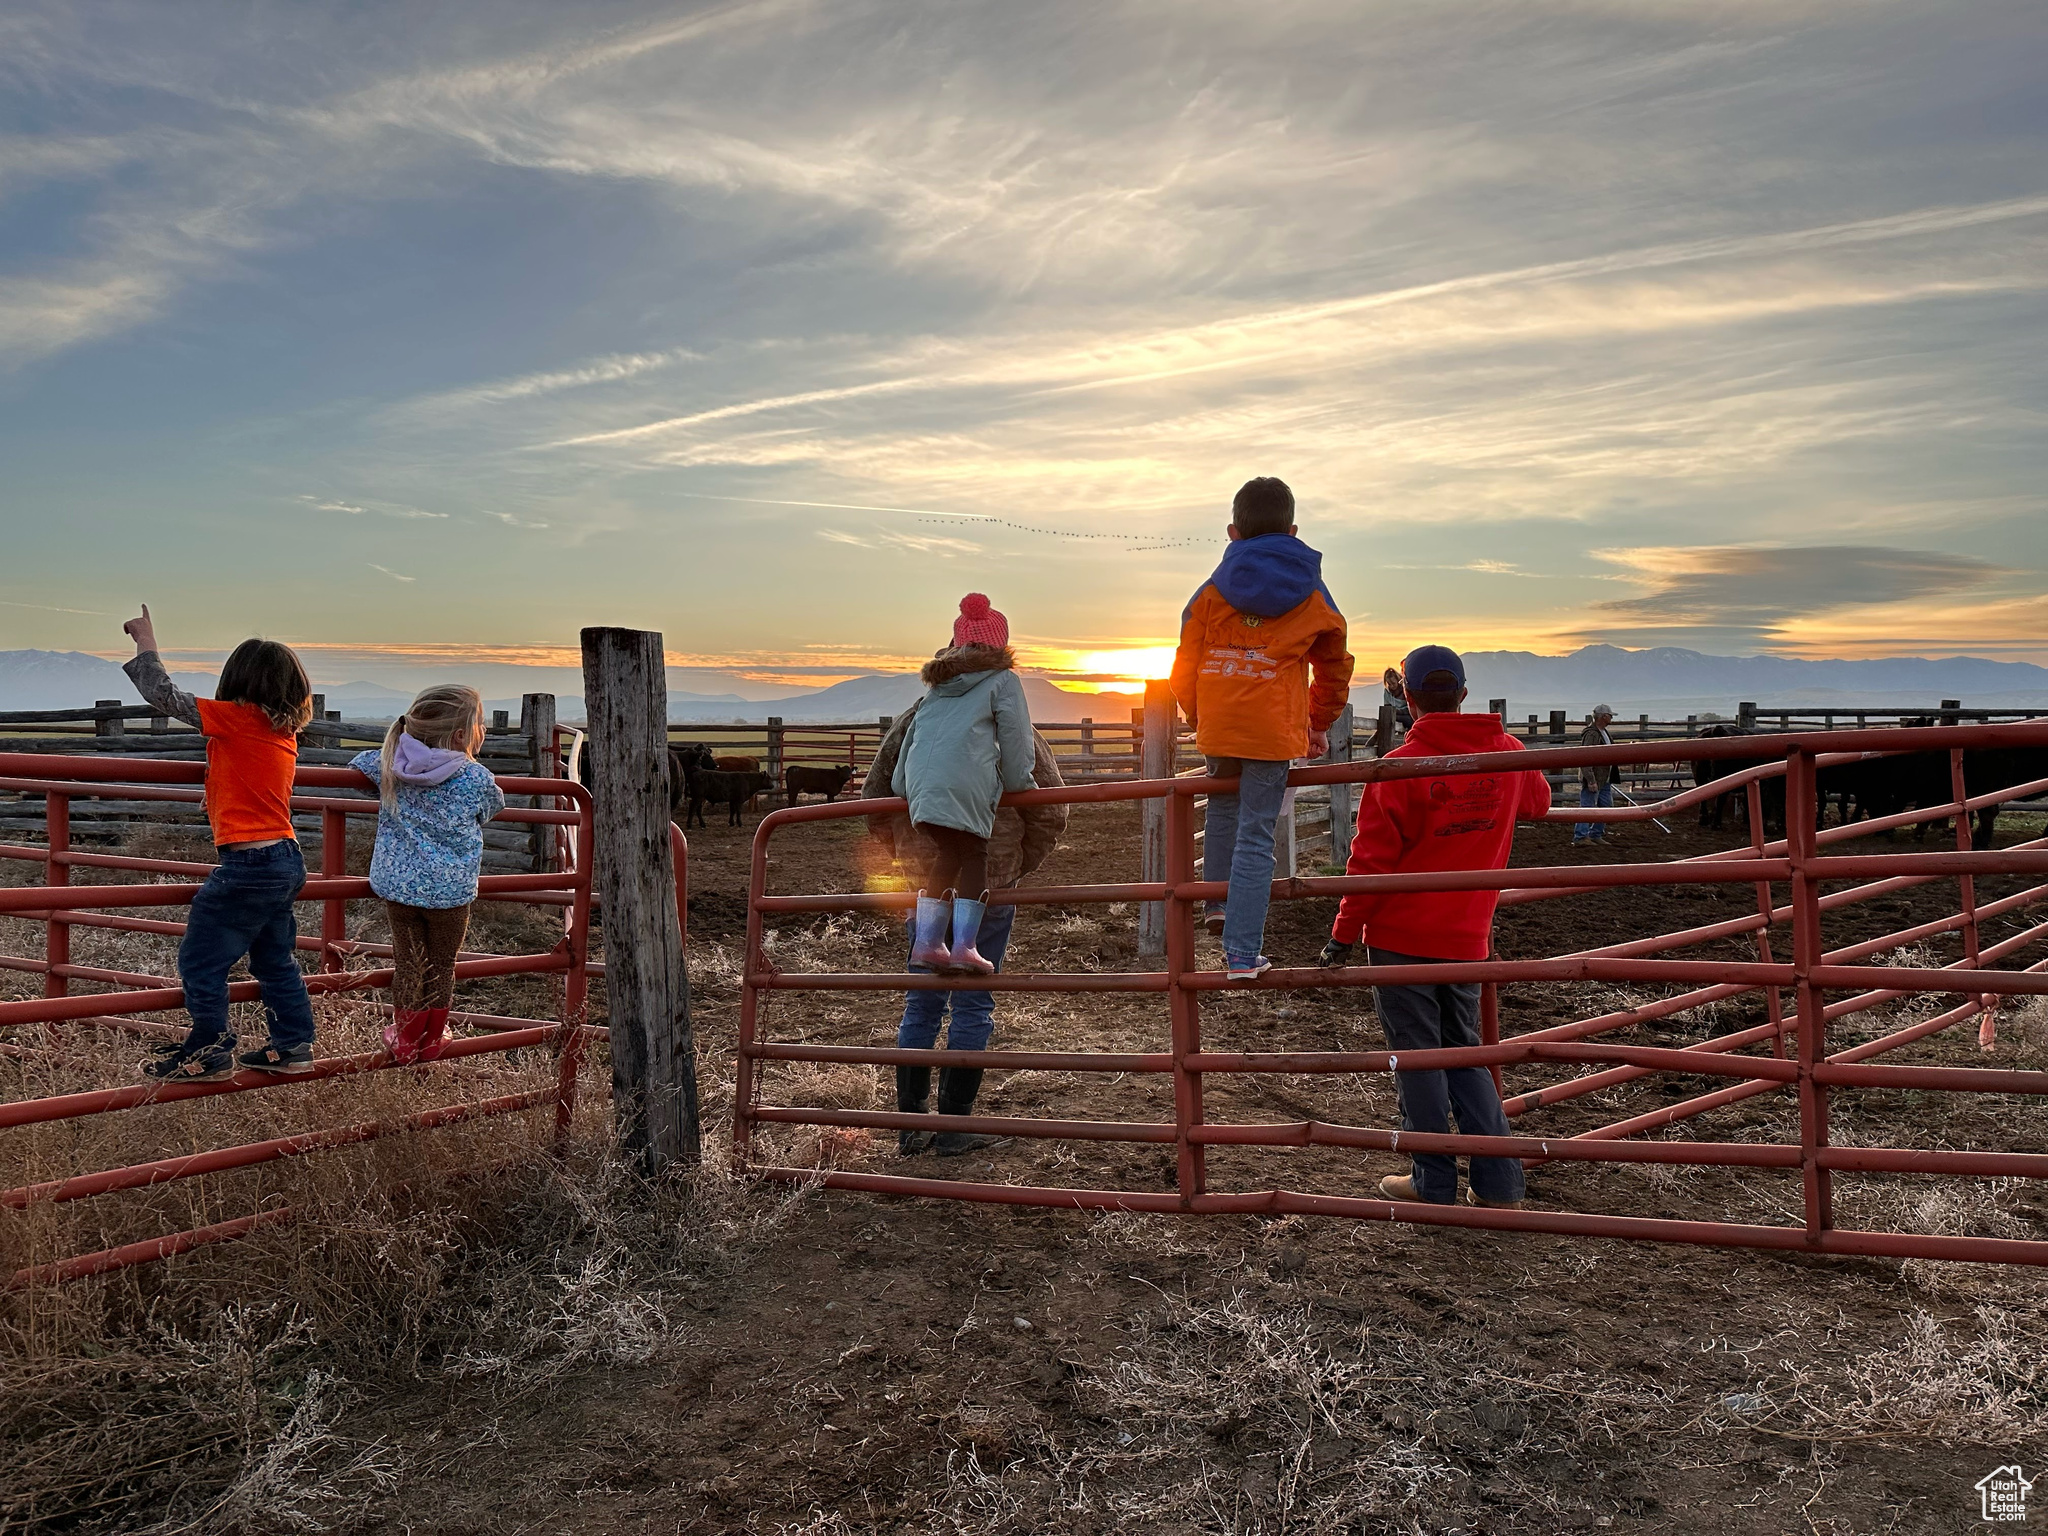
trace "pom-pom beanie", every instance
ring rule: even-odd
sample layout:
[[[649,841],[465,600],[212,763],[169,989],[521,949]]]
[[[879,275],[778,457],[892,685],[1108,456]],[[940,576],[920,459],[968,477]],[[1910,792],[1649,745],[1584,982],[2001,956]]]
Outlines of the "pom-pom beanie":
[[[981,645],[997,648],[1007,647],[1009,640],[1007,619],[1001,612],[993,609],[987,596],[979,593],[970,593],[960,602],[960,616],[955,622],[953,630],[953,646]]]

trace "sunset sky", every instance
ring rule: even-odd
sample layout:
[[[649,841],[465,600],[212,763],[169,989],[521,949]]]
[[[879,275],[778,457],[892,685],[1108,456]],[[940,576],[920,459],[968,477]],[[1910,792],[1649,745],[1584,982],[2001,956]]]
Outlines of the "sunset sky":
[[[2048,662],[2048,19],[2039,3],[1209,3],[1205,0],[775,0],[714,4],[16,4],[0,15],[0,646],[120,652],[119,619],[149,600],[168,648],[201,663],[254,631],[305,645],[319,679],[410,679],[486,665],[570,666],[583,624],[660,628],[687,687],[760,693],[912,665],[944,640],[959,595],[979,588],[1007,613],[1024,658],[1074,682],[1155,671],[1187,595],[1217,560],[1231,491],[1250,474],[1283,475],[1371,668],[1420,640],[1557,653],[1587,641],[1819,656],[1963,653]]]

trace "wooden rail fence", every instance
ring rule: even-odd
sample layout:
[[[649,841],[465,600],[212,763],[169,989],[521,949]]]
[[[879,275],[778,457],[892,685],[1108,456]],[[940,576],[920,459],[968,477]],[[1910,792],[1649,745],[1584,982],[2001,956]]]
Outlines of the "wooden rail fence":
[[[87,708],[0,713],[0,752],[72,755],[90,752],[168,761],[203,761],[204,737],[144,706],[104,699]],[[531,693],[522,699],[521,718],[515,726],[507,711],[494,711],[478,761],[500,776],[561,777],[555,743],[555,696]],[[71,811],[71,837],[75,842],[114,843],[150,826],[197,836],[205,827],[205,813],[196,806],[151,799],[92,799],[79,801]],[[310,766],[345,766],[359,751],[382,744],[389,721],[346,721],[315,694],[315,717],[300,735],[299,761]],[[557,840],[553,826],[506,824],[485,828],[484,868],[493,873],[545,872],[557,867]],[[0,834],[48,834],[45,796],[34,792],[0,793]],[[315,813],[293,816],[301,844],[311,853],[322,848],[323,818]],[[532,809],[532,797],[514,797],[513,806]],[[358,792],[335,789],[334,796],[347,799]]]
[[[151,759],[202,760],[204,738],[144,706],[103,699],[86,708],[0,712],[0,751],[63,754],[107,752]],[[779,801],[784,770],[792,766],[853,766],[849,792],[859,793],[893,716],[869,721],[670,724],[670,743],[702,742],[720,756],[754,756],[771,778]],[[1952,698],[1935,706],[1829,709],[1738,703],[1732,716],[1704,713],[1660,720],[1646,714],[1615,720],[1609,730],[1616,742],[1690,739],[1716,723],[1764,734],[1930,723],[1944,725],[2048,719],[2048,710],[1968,708]],[[1038,722],[1070,785],[1144,778],[1149,713],[1143,705],[1111,714],[1121,696],[1106,695],[1104,714],[1062,722]],[[564,776],[576,723],[558,725],[553,694],[527,694],[515,723],[504,710],[493,712],[479,760],[499,775]],[[1347,789],[1333,807],[1326,788],[1293,793],[1281,829],[1281,873],[1294,876],[1307,863],[1340,864],[1355,824],[1355,793]],[[111,844],[148,825],[195,833],[205,824],[197,808],[139,799],[82,802],[74,811],[73,838]],[[358,751],[381,744],[389,721],[344,719],[314,695],[315,716],[300,737],[299,759],[309,765],[344,766]],[[485,867],[494,872],[546,872],[559,866],[562,854],[554,827],[492,827],[485,830]],[[1558,708],[1509,718],[1507,699],[1488,701],[1512,736],[1534,749],[1577,747],[1585,719]],[[1382,704],[1370,730],[1360,730],[1348,705],[1325,762],[1352,762],[1383,755],[1402,739],[1393,707]],[[1172,753],[1154,753],[1163,769],[1177,777],[1201,770],[1204,761],[1168,697],[1163,717],[1154,698],[1150,729],[1172,731]],[[1674,793],[1691,785],[1687,766],[1675,763],[1618,770],[1617,781],[1630,794]],[[47,833],[43,796],[31,793],[0,794],[0,834]],[[1548,773],[1561,804],[1576,801],[1577,772]],[[321,818],[294,818],[309,852],[321,846]]]

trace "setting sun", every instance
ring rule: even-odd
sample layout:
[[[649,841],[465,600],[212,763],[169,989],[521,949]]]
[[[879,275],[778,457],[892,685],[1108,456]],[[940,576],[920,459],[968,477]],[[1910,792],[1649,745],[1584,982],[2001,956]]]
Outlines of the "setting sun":
[[[1100,692],[1142,693],[1145,680],[1168,677],[1175,653],[1174,646],[1145,647],[1075,653],[1071,670],[1092,679],[1077,686],[1091,687]]]

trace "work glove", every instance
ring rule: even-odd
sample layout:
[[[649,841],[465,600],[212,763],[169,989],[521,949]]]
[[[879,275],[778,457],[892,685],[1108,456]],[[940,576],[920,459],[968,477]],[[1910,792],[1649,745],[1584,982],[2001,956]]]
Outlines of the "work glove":
[[[1339,941],[1333,938],[1325,946],[1320,954],[1318,963],[1322,968],[1333,968],[1347,966],[1352,963],[1355,945]]]

